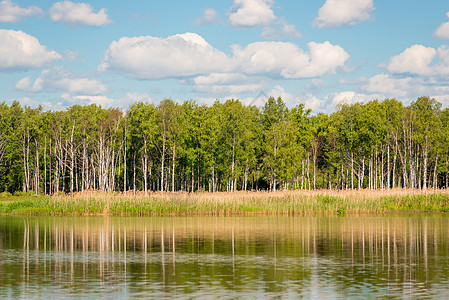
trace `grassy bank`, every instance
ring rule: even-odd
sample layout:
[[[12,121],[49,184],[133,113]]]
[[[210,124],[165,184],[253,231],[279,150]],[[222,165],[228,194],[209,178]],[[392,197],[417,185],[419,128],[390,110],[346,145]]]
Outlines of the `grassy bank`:
[[[425,191],[396,189],[387,191],[330,191],[326,190],[314,191],[291,191],[272,193],[265,192],[199,193],[192,194],[182,193],[160,193],[150,194],[146,196],[142,193],[105,193],[92,191],[62,196],[6,196],[0,198],[0,214],[29,215],[230,215],[275,214],[285,215],[302,214],[346,214],[369,213],[383,213],[405,211],[428,212],[449,212],[449,191],[431,190]]]

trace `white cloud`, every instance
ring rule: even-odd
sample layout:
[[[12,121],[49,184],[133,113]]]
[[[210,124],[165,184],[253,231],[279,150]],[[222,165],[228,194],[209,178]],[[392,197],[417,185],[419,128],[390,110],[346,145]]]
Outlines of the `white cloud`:
[[[41,102],[31,98],[27,97],[20,97],[22,98],[7,99],[6,102],[11,105],[14,101],[18,101],[22,106],[28,106],[34,108],[43,107],[41,108],[45,111],[53,110],[54,111],[66,110],[65,109],[70,106],[70,104],[68,104],[64,101],[60,99],[54,99],[51,101],[45,101]]]
[[[312,78],[335,73],[337,69],[343,67],[349,56],[340,46],[334,46],[328,42],[320,43],[312,42],[308,43],[309,53],[307,53],[292,43],[278,42],[258,42],[250,44],[244,49],[237,45],[233,45],[233,53],[241,71],[247,74],[263,74],[287,78]]]
[[[381,94],[376,93],[370,94],[358,93],[354,91],[342,91],[328,94],[321,98],[318,97],[314,94],[309,93],[304,96],[299,97],[304,101],[305,109],[311,109],[314,114],[319,112],[328,113],[328,114],[334,112],[339,104],[348,104],[350,105],[359,102],[365,102],[370,101],[374,99],[384,99],[385,97]]]
[[[331,113],[336,110],[336,106],[343,103],[348,104],[353,104],[357,102],[364,102],[376,99],[384,99],[383,94],[375,93],[366,94],[353,91],[346,91],[330,93],[321,98],[314,94],[313,93],[301,94],[292,93],[285,90],[285,88],[279,85],[275,85],[269,92],[261,92],[255,97],[251,97],[239,98],[246,106],[252,106],[263,107],[266,103],[269,97],[273,97],[276,98],[281,97],[284,102],[288,107],[292,108],[301,103],[304,104],[305,109],[311,109],[313,115],[320,112]],[[214,99],[208,98],[195,98],[210,105],[213,104]],[[240,97],[234,94],[229,94],[225,97],[221,97],[222,100],[229,99],[237,99]]]
[[[86,25],[89,26],[103,26],[112,23],[108,16],[105,8],[103,8],[97,13],[93,12],[93,8],[90,4],[84,3],[76,3],[69,1],[62,1],[60,2],[56,2],[49,10],[51,18],[54,22],[61,22],[73,27]]]
[[[265,85],[262,83],[246,83],[244,84],[235,84],[213,85],[210,86],[206,85],[195,85],[193,88],[194,91],[210,94],[219,95],[232,94],[255,93],[264,89]]]
[[[127,92],[125,96],[120,98],[111,98],[105,95],[78,95],[74,96],[66,93],[60,96],[68,104],[67,106],[78,104],[88,105],[93,104],[99,105],[103,107],[117,107],[125,109],[129,107],[130,104],[137,102],[151,102],[153,101],[149,94],[145,93],[133,92]]]
[[[448,93],[444,95],[431,96],[433,97],[431,98],[433,98],[437,101],[441,103],[443,107],[448,107],[449,105],[449,93]]]
[[[441,46],[437,49],[438,60],[438,64],[434,67],[434,71],[435,75],[443,77],[444,80],[449,73],[449,46],[445,45]]]
[[[18,90],[26,90],[30,88],[31,82],[31,78],[32,77],[28,76],[21,79],[15,84],[15,88]]]
[[[433,71],[431,65],[436,55],[436,50],[430,47],[425,47],[421,45],[412,45],[400,54],[391,58],[388,67],[387,65],[387,70],[393,73],[408,73],[422,75],[430,75]]]
[[[449,74],[449,47],[445,45],[441,46],[437,49],[420,45],[413,45],[405,50],[399,55],[391,57],[388,65],[387,70],[392,73],[402,74],[406,73],[430,77],[443,77]]]
[[[357,103],[365,103],[374,100],[382,100],[392,96],[388,93],[388,97],[381,93],[359,93],[355,91],[343,91],[339,92],[336,92],[326,95],[323,99],[325,103],[322,107],[321,111],[328,113],[335,111],[338,105],[345,104],[351,105]]]
[[[104,95],[84,95],[72,96],[68,94],[64,94],[61,96],[64,100],[75,103],[80,103],[80,102],[85,105],[95,104],[106,107],[110,106],[114,101],[114,99],[112,99]]]
[[[7,98],[6,103],[11,104],[15,101],[17,101],[23,106],[28,106],[34,108],[38,108],[40,105],[44,111],[50,111],[48,110],[59,111],[64,110],[69,107],[73,103],[68,103],[63,99],[59,98],[57,99],[53,99],[49,101],[43,101],[43,102],[27,97],[20,97],[22,98],[18,98],[8,99]]]
[[[211,73],[211,74],[199,76],[193,79],[193,83],[199,85],[203,85],[224,84],[233,84],[238,83],[245,82],[249,80],[248,76],[242,74],[232,73]]]
[[[304,105],[305,109],[311,109],[313,113],[316,113],[322,111],[322,108],[326,101],[320,99],[314,95],[310,94],[308,94],[307,96],[306,94]]]
[[[201,18],[197,20],[196,19],[196,24],[200,26],[202,26],[214,23],[216,19],[217,13],[217,12],[215,9],[211,8],[207,8],[203,10],[203,14]]]
[[[408,77],[402,78],[396,78],[388,74],[383,73],[372,77],[368,79],[366,83],[361,87],[366,91],[372,93],[379,93],[387,95],[390,97],[406,97],[412,86],[411,82],[412,78]]]
[[[254,27],[263,26],[261,36],[267,40],[279,40],[285,38],[301,38],[302,36],[301,32],[297,30],[296,26],[292,24],[288,24],[283,18],[278,18],[274,13],[271,7],[275,1],[272,0],[235,0],[227,15],[231,25],[238,27]]]
[[[273,97],[276,98],[281,97],[281,98],[288,107],[293,107],[300,103],[300,97],[296,95],[290,93],[286,91],[285,90],[282,86],[278,85],[275,85],[268,93],[268,95]]]
[[[438,57],[441,63],[441,66],[445,66],[443,67],[449,66],[449,46],[445,45],[441,46],[437,49],[437,51]]]
[[[27,106],[31,107],[36,108],[39,106],[39,102],[28,97],[20,97],[22,98],[8,99],[7,100],[8,103],[12,103],[13,101],[17,101],[23,106]]]
[[[363,102],[367,99],[367,95],[363,94],[360,94],[353,91],[342,91],[344,92],[339,92],[333,93],[327,96],[327,98],[332,100],[332,104],[335,106],[339,104],[353,104],[359,102]]]
[[[228,13],[228,18],[231,24],[231,25],[239,27],[253,27],[267,25],[276,19],[276,16],[271,8],[273,1],[271,0],[235,0],[231,8]]]
[[[60,67],[54,67],[52,68],[43,70],[38,78],[34,82],[31,86],[31,77],[26,77],[18,81],[15,86],[18,90],[26,90],[34,92],[63,91],[73,93],[89,94],[93,95],[105,92],[108,90],[106,86],[97,80],[72,75],[67,69]]]
[[[278,19],[273,25],[265,26],[262,31],[261,36],[269,40],[277,40],[288,37],[297,38],[301,38],[302,36],[301,32],[297,30],[295,25],[286,23],[286,21],[282,19]]]
[[[283,101],[287,107],[293,107],[297,105],[302,102],[301,99],[304,98],[299,95],[290,93],[285,90],[285,88],[279,85],[275,85],[271,90],[266,93],[261,91],[256,97],[248,97],[242,100],[243,103],[248,106],[252,106],[253,105],[259,107],[263,107],[267,102],[269,97],[273,97],[277,99],[280,96]]]
[[[328,94],[321,98],[312,93],[302,94],[293,94],[288,92],[281,86],[277,85],[267,94],[276,98],[280,96],[288,107],[293,107],[301,103],[304,104],[305,109],[311,109],[313,115],[320,112],[331,113],[336,110],[336,106],[343,103],[348,104],[352,104],[358,102],[363,102],[375,99],[380,99],[385,98],[379,94],[369,94],[358,93],[354,91],[349,91],[337,92]],[[266,102],[267,97],[251,98],[246,99],[246,104],[254,102],[259,106],[263,106]],[[264,100],[261,102],[260,98]]]
[[[433,36],[437,38],[444,39],[449,39],[449,21],[444,23],[443,23],[438,27]],[[449,12],[445,14],[449,19]]]
[[[212,47],[200,36],[194,33],[185,33],[163,38],[149,36],[135,37],[131,38],[123,37],[111,43],[99,67],[99,72],[110,71],[118,72],[130,77],[141,79],[159,79],[171,77],[176,77],[180,78],[207,74],[219,70],[226,72],[230,67],[231,63],[229,58],[222,52]]]
[[[39,43],[38,39],[21,31],[0,29],[0,69],[30,69],[39,68],[52,61],[61,59],[61,55],[52,50],[47,50],[47,48]]]
[[[352,26],[358,23],[372,19],[372,13],[375,9],[373,4],[373,0],[326,0],[325,4],[318,10],[318,16],[314,20],[313,24],[319,28],[328,27],[340,27],[344,25]]]
[[[35,6],[31,6],[27,8],[23,8],[9,0],[5,0],[0,3],[0,22],[7,23],[15,23],[20,22],[21,19],[24,18],[35,15],[39,15],[43,13],[42,9]]]
[[[259,95],[255,97],[247,97],[239,100],[246,106],[250,106],[263,107],[266,103],[268,99],[268,95],[267,97],[265,93],[259,93]],[[228,97],[231,98],[239,98],[237,97]]]
[[[333,45],[326,41],[327,42],[322,43],[318,43],[312,42],[308,43],[309,50],[310,54],[309,55],[310,57],[309,62],[304,70],[296,73],[296,76],[312,77],[316,77],[321,76],[327,74],[334,74],[338,68],[343,68],[345,63],[351,57],[344,49],[337,45]]]
[[[139,102],[151,102],[153,101],[152,97],[148,94],[147,93],[133,92],[127,92],[125,96],[121,98],[119,98],[120,101],[128,105],[132,103]]]
[[[432,78],[406,77],[395,77],[391,75],[383,73],[372,77],[366,80],[364,84],[361,85],[361,88],[369,93],[385,95],[387,97],[392,97],[410,99],[415,99],[420,96],[425,95],[432,97],[446,97],[449,93],[449,82],[446,80],[440,80]]]
[[[150,36],[133,38],[123,37],[118,41],[112,42],[106,52],[101,64],[98,68],[99,72],[116,72],[133,78],[144,79],[185,78],[196,77],[191,83],[200,84],[199,80],[216,80],[240,74],[269,78],[307,78],[318,77],[335,73],[344,66],[350,56],[339,46],[333,45],[328,42],[320,43],[308,43],[309,53],[306,52],[293,43],[277,42],[260,42],[249,44],[244,48],[238,45],[232,45],[232,57],[210,46],[199,34],[187,33],[168,37],[164,39]]]
[[[219,95],[239,94],[246,93],[254,93],[262,90],[266,88],[266,83],[264,79],[249,77],[243,74],[233,73],[210,73],[212,74],[199,76],[187,81],[193,85],[193,90],[197,92]]]

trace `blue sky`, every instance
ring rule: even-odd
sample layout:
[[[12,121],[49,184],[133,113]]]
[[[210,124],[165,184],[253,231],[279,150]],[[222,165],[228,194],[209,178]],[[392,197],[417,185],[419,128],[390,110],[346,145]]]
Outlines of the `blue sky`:
[[[2,0],[0,4],[0,89],[1,101],[11,102],[16,99],[25,105],[35,106],[42,105],[44,109],[57,110],[76,104],[96,103],[105,107],[127,108],[132,102],[149,101],[156,103],[168,97],[180,102],[192,99],[200,103],[212,104],[215,100],[238,99],[247,104],[262,105],[266,95],[283,98],[290,108],[302,102],[315,112],[333,112],[338,103],[366,102],[375,99],[395,98],[407,104],[421,96],[432,96],[447,107],[449,102],[449,0],[420,1],[414,0],[314,0],[292,1],[281,0],[177,1],[88,1],[84,2],[56,1],[26,1]]]

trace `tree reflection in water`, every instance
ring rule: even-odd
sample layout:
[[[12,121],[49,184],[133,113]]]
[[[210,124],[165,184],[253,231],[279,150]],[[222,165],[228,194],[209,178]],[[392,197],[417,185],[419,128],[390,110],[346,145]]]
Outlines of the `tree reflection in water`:
[[[449,278],[449,217],[445,215],[392,215],[378,216],[248,217],[162,217],[140,218],[98,217],[1,217],[0,222],[0,297],[58,296],[106,295],[120,298],[140,295],[192,297],[203,296],[270,297],[275,295],[283,297],[314,296],[344,297],[373,296],[424,296],[449,295],[445,286]]]

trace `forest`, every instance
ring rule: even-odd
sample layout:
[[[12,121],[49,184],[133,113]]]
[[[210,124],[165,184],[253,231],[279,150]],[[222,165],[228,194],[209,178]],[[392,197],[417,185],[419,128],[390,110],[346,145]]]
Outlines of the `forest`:
[[[41,108],[22,107],[18,102],[0,104],[0,192],[15,193],[51,194],[70,193],[87,190],[114,191],[165,191],[208,192],[245,190],[340,189],[389,189],[393,188],[434,189],[448,188],[449,160],[449,108],[442,109],[440,103],[430,97],[420,97],[407,106],[395,99],[376,100],[363,103],[338,105],[332,114],[314,113],[300,104],[290,110],[281,98],[270,97],[263,107],[246,106],[238,100],[217,101],[212,105],[201,105],[192,100],[179,103],[167,98],[158,104],[138,102],[133,104],[126,110],[114,108],[105,109],[95,105],[74,105],[63,111],[45,111]]]

